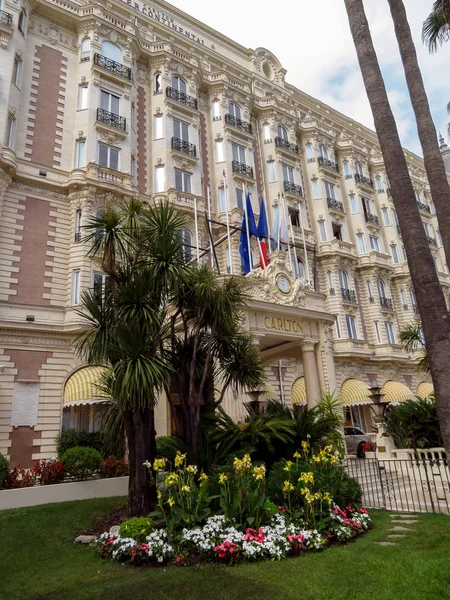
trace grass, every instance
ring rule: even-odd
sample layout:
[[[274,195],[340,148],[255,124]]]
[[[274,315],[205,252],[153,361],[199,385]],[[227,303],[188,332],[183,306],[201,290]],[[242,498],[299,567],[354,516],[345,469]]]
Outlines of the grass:
[[[110,498],[50,505],[0,512],[0,600],[111,600],[122,599],[144,600],[227,600],[231,598],[250,600],[442,600],[450,595],[450,518],[443,515],[421,515],[406,537],[399,539],[397,546],[385,547],[374,545],[376,541],[387,540],[390,518],[387,513],[372,511],[374,529],[352,544],[305,556],[278,562],[262,562],[230,567],[202,566],[197,569],[180,567],[135,569],[100,559],[92,549],[72,543],[76,534],[91,523],[94,518],[119,506],[124,499]]]

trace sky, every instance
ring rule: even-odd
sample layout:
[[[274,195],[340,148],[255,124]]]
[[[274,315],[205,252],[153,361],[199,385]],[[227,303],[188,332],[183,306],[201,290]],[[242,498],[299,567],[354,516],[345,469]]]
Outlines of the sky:
[[[287,72],[286,81],[348,116],[373,129],[373,120],[359,68],[343,0],[278,0],[274,3],[267,0],[228,0],[220,4],[209,0],[168,0],[174,5],[244,46],[251,48],[263,47],[273,52]],[[403,146],[422,156],[421,150],[387,0],[364,0],[373,38]],[[445,108],[450,101],[450,41],[432,56],[421,43],[422,22],[431,10],[432,0],[404,0],[436,128],[447,138],[448,115]]]

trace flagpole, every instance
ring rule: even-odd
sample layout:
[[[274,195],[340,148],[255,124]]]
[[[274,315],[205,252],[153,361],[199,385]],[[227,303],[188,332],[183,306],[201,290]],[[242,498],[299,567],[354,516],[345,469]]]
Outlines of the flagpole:
[[[277,249],[279,252],[281,248],[280,239],[281,218],[281,196],[279,192],[278,191],[278,196],[279,204],[277,208],[278,213],[277,232]]]
[[[250,240],[249,224],[248,220],[247,203],[248,190],[244,182],[243,181],[244,201],[244,211],[246,227],[247,242],[248,244],[249,259],[250,271],[253,270],[253,264],[251,247]]]
[[[293,231],[292,220],[290,215],[288,215],[289,220],[289,224],[293,241],[293,247],[295,263],[294,270],[294,276],[296,276],[296,270],[298,270],[298,262],[296,250],[294,233]]]
[[[207,200],[208,212],[209,226],[211,223],[211,199],[210,190],[210,186],[208,183],[207,188]],[[212,237],[213,236],[210,236],[210,256],[211,268],[215,267],[214,266],[213,242]]]
[[[286,201],[283,193],[281,197],[282,199],[282,203],[284,215],[284,218],[286,222],[286,229],[287,227],[287,214]],[[291,270],[295,273],[293,266],[291,251],[289,241],[289,233],[288,236],[287,243],[288,247],[288,251],[290,263]]]
[[[225,170],[223,170],[224,181],[225,193],[226,217],[228,247],[229,264],[230,274],[234,273],[233,272],[233,264],[231,246],[230,224],[229,217],[229,206],[228,189],[228,185]]]
[[[200,263],[199,246],[199,240],[198,225],[197,204],[197,197],[194,197],[194,215],[195,225],[196,245],[197,265],[198,267]]]
[[[300,222],[300,226],[302,231],[302,236],[304,251],[305,259],[306,273],[306,277],[309,284],[310,282],[309,265],[307,251],[306,242],[303,224],[303,220],[302,216],[301,205],[299,207]]]

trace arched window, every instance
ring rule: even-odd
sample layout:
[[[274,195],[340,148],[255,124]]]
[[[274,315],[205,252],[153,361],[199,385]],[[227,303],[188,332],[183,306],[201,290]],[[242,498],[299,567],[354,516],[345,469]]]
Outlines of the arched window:
[[[98,223],[96,228],[95,231],[94,242],[95,240],[95,245],[98,246],[101,242],[105,234],[105,230],[103,225],[99,223]],[[100,207],[96,210],[95,217],[98,220],[102,219],[102,218],[104,214],[104,207]]]
[[[187,84],[185,80],[179,76],[177,75],[176,75],[172,77],[172,86],[170,86],[179,92],[186,94],[187,92]]]
[[[180,232],[183,249],[183,258],[186,263],[191,261],[192,257],[192,235],[189,230],[184,228]]]
[[[305,147],[306,157],[308,161],[313,161],[314,159],[314,154],[312,145],[308,143]]]
[[[346,271],[340,268],[339,273],[339,278],[341,289],[349,290],[349,280],[348,275]]]
[[[382,192],[384,191],[383,189],[381,177],[377,175],[375,178],[375,182],[376,188],[378,192]]]
[[[20,32],[24,35],[26,31],[26,12],[23,8],[19,16],[18,24],[18,28]]]
[[[241,119],[241,109],[239,105],[233,102],[229,102],[228,109],[228,113],[232,116],[238,119]]]
[[[114,43],[107,41],[103,41],[101,48],[101,54],[106,57],[118,63],[122,63],[122,52],[120,48]]]
[[[379,297],[381,299],[385,299],[386,297],[385,284],[383,280],[382,279],[378,279],[377,281],[377,285]]]
[[[88,61],[90,60],[90,56],[91,40],[88,38],[84,38],[81,43],[80,54],[80,60],[83,61]]]
[[[348,161],[344,161],[343,163],[343,167],[344,177],[347,178],[351,177],[351,173],[350,168]]]
[[[320,146],[319,144],[319,152],[322,158],[326,159],[327,160],[329,159],[329,155],[327,147],[321,144]]]
[[[288,141],[288,131],[286,127],[282,125],[278,125],[278,137],[284,140]]]
[[[296,273],[296,278],[305,279],[305,268],[303,260],[299,258],[297,258]]]
[[[364,176],[364,173],[363,168],[360,162],[356,161],[355,162],[355,170],[358,175],[363,176]]]
[[[157,72],[156,72],[153,77],[153,93],[156,94],[162,93],[161,78],[161,73]]]
[[[78,209],[75,214],[75,224],[74,241],[77,243],[81,241],[82,216],[82,210]]]

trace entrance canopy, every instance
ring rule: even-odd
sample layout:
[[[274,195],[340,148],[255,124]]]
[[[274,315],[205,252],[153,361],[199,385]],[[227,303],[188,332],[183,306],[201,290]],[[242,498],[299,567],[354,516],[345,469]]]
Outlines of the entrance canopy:
[[[383,401],[389,402],[393,404],[398,404],[406,400],[415,400],[415,396],[411,390],[405,385],[401,383],[393,381],[389,381],[384,384],[381,391],[383,395],[384,393]]]
[[[348,379],[342,384],[340,395],[342,405],[347,406],[366,404],[372,404],[373,400],[370,396],[371,392],[369,386],[361,380],[355,379]]]
[[[98,387],[101,383],[101,378],[106,369],[101,366],[89,366],[76,371],[67,381],[64,390],[64,394],[63,403],[64,407],[71,406],[91,404],[109,399],[109,395]]]
[[[423,399],[428,399],[429,396],[434,393],[434,388],[432,383],[427,382],[423,382],[419,384],[417,394],[419,396]]]

